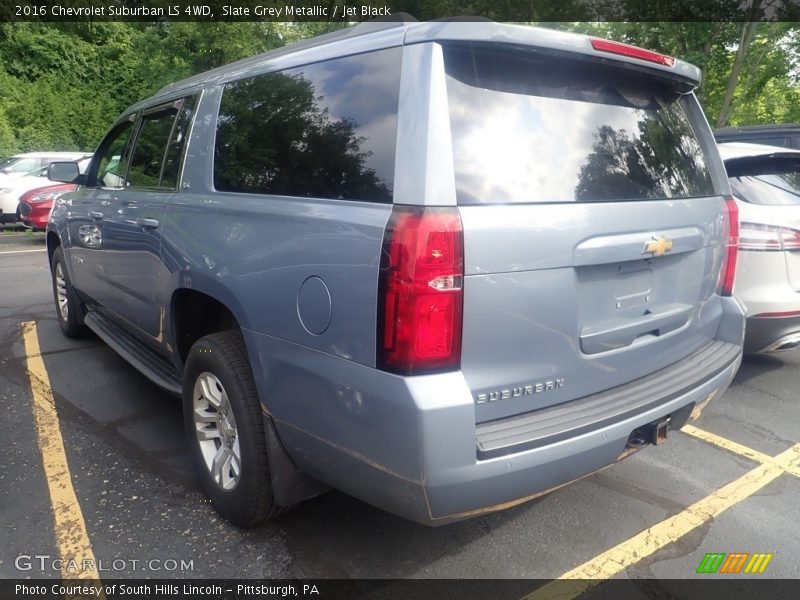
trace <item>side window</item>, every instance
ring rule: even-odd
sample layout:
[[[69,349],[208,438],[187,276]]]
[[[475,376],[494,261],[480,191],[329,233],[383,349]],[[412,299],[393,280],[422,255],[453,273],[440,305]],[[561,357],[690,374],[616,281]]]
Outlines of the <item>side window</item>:
[[[151,112],[142,116],[139,131],[132,154],[128,178],[130,186],[155,188],[160,187],[161,172],[167,147],[178,112],[175,106],[171,106]]]
[[[128,176],[130,186],[173,189],[177,187],[186,139],[197,100],[195,95],[145,112],[142,116],[131,157],[131,164]]]
[[[401,50],[394,48],[386,50],[331,60],[293,69],[251,77],[227,84],[222,97],[217,126],[214,169],[214,186],[221,191],[381,202],[392,202]]]
[[[167,151],[161,181],[161,187],[176,188],[180,174],[180,169],[182,162],[183,154],[197,101],[197,96],[192,96],[184,100],[178,114],[176,124]]]
[[[127,167],[127,150],[132,130],[132,121],[126,121],[110,132],[100,145],[92,164],[88,178],[88,185],[110,188],[125,188],[125,179]]]

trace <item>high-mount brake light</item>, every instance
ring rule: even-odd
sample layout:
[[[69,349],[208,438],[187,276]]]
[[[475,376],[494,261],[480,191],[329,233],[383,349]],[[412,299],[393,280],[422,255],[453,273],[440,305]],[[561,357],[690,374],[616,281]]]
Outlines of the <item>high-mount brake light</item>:
[[[399,374],[408,375],[455,369],[460,366],[464,270],[462,225],[457,208],[407,207],[395,206],[385,231],[379,284],[377,361],[379,368]]]
[[[739,245],[739,226],[738,207],[733,197],[725,197],[726,214],[726,218],[728,222],[728,236],[724,248],[725,255],[724,255],[719,288],[720,295],[725,296],[732,296],[733,292]]]
[[[597,38],[592,38],[591,41],[592,46],[595,50],[624,56],[638,59],[670,67],[675,64],[675,58],[635,46],[618,42]]]

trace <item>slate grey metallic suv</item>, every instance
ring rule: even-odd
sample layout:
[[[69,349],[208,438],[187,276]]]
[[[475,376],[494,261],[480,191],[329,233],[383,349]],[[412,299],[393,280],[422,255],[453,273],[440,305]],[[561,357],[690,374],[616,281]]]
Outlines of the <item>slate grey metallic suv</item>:
[[[605,467],[648,443],[659,443],[728,386],[740,362],[745,313],[732,295],[737,242],[730,234],[730,187],[693,89],[700,82],[697,68],[657,53],[585,36],[497,23],[425,23],[370,23],[252,58],[173,84],[124,112],[103,140],[78,191],[62,196],[53,210],[47,236],[59,321],[70,337],[88,327],[155,383],[183,398],[187,427],[203,484],[218,511],[235,523],[249,526],[331,486],[422,524],[439,524],[510,506]],[[71,180],[77,175],[70,163],[51,167],[51,178]]]

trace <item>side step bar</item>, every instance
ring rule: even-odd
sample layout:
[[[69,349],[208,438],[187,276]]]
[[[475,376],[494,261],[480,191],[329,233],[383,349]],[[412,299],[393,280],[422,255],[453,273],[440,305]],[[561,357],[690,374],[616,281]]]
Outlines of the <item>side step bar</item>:
[[[181,396],[182,392],[181,382],[172,364],[145,346],[124,329],[97,310],[90,309],[84,319],[86,326],[127,361],[155,384],[174,395]]]

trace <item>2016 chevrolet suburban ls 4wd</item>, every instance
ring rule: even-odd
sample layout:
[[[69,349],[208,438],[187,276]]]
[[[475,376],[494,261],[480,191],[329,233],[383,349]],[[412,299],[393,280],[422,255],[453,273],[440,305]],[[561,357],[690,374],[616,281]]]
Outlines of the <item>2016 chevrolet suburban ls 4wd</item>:
[[[740,362],[744,317],[732,290],[736,256],[735,207],[710,129],[693,94],[700,72],[692,66],[657,53],[590,37],[499,23],[370,23],[238,62],[174,84],[124,112],[102,142],[77,191],[61,196],[51,215],[47,236],[57,313],[64,333],[71,336],[88,327],[155,383],[183,397],[186,424],[204,488],[221,514],[239,525],[250,525],[330,486],[420,523],[439,524],[512,505],[598,470],[686,423],[729,384]],[[51,178],[71,181],[78,175],[70,163],[53,165]]]

